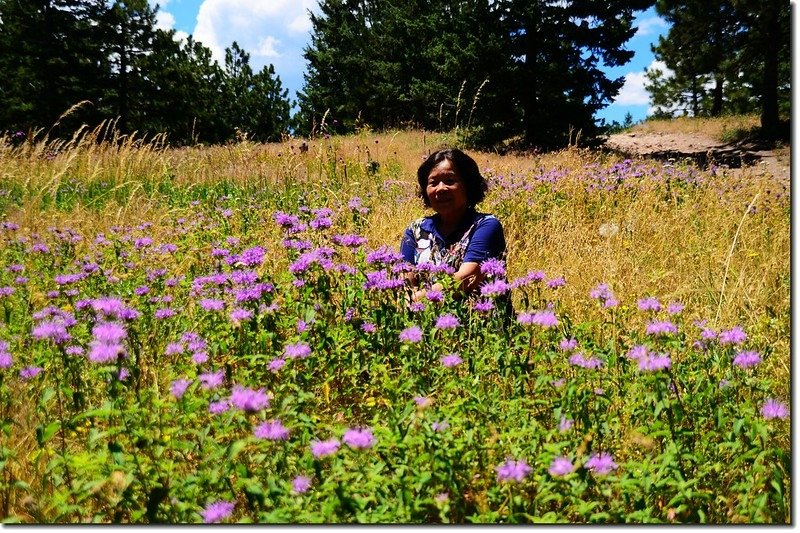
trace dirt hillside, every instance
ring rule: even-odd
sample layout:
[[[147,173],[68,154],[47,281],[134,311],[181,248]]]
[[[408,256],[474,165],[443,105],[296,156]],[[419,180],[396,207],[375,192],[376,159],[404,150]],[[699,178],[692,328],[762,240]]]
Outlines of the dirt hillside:
[[[651,157],[666,160],[673,159],[677,160],[690,159],[704,167],[711,163],[736,169],[757,164],[777,177],[783,177],[788,180],[790,176],[790,151],[788,147],[774,148],[751,140],[725,143],[699,133],[633,132],[610,135],[605,146],[609,150],[630,156]]]

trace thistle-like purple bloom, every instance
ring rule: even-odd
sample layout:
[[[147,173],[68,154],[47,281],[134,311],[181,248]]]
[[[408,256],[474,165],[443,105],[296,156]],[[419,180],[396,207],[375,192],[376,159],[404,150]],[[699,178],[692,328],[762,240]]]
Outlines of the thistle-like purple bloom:
[[[587,358],[583,353],[579,352],[575,352],[569,359],[569,363],[573,365],[588,369],[595,369],[599,368],[603,366],[603,362],[599,359],[591,356]]]
[[[442,302],[444,298],[443,292],[434,289],[430,289],[426,291],[425,297],[428,301],[435,302]]]
[[[321,458],[335,454],[341,444],[338,439],[333,438],[325,441],[312,441],[310,445],[312,454],[316,458]]]
[[[423,336],[422,329],[415,325],[404,329],[400,332],[399,336],[399,340],[410,343],[417,343],[421,341]]]
[[[511,287],[507,282],[501,279],[497,279],[483,284],[480,288],[480,295],[490,297],[495,297],[503,294],[509,291]]]
[[[296,343],[285,346],[284,353],[287,357],[294,359],[304,359],[310,356],[312,352],[311,348],[308,344],[301,342]]]
[[[225,301],[218,299],[205,298],[200,300],[199,304],[202,309],[206,311],[219,311],[223,310],[225,306]]]
[[[369,334],[374,333],[377,331],[377,327],[375,324],[368,322],[364,322],[361,326],[361,330],[364,332]]]
[[[217,523],[227,518],[232,514],[235,504],[231,502],[223,501],[217,501],[207,506],[201,513],[204,523]]]
[[[376,441],[372,433],[372,428],[351,428],[346,431],[342,439],[345,444],[354,449],[365,449],[373,446]]]
[[[306,492],[311,488],[312,484],[312,480],[309,476],[299,475],[292,480],[292,490],[297,494],[302,494]]]
[[[456,366],[463,362],[463,359],[456,353],[452,353],[454,354],[449,354],[441,358],[441,364],[447,368],[451,368]]]
[[[742,351],[737,353],[733,360],[733,364],[742,368],[749,368],[755,366],[760,363],[762,359],[759,353],[755,351]]]
[[[557,326],[559,323],[558,319],[552,311],[548,310],[544,310],[531,313],[523,312],[519,314],[517,319],[519,323],[527,325],[536,325],[545,328],[549,328]]]
[[[267,440],[287,440],[290,432],[279,420],[270,420],[261,424],[253,431],[256,438]]]
[[[682,303],[678,302],[672,302],[668,305],[667,309],[667,313],[671,315],[679,314],[683,311],[685,307]]]
[[[569,431],[573,426],[574,422],[572,419],[568,419],[562,415],[559,424],[559,432],[563,433]]]
[[[432,423],[431,426],[432,430],[436,432],[440,432],[444,431],[450,427],[449,421],[445,420],[441,420],[443,421],[437,421]]]
[[[170,389],[172,395],[177,399],[182,398],[186,391],[189,386],[191,385],[192,381],[187,379],[177,379],[172,382]]]
[[[26,366],[20,370],[19,376],[23,380],[27,380],[31,379],[35,377],[43,370],[41,367],[31,366]]]
[[[253,317],[253,312],[249,310],[245,309],[238,308],[231,311],[229,315],[230,320],[234,323],[237,324]]]
[[[44,321],[35,326],[32,331],[32,336],[37,339],[43,340],[47,339],[51,340],[57,344],[61,344],[71,339],[70,335],[67,331],[64,321],[57,317],[49,321]]]
[[[720,332],[718,337],[720,345],[738,345],[744,342],[748,338],[747,335],[741,327],[736,326],[730,329]]]
[[[658,300],[654,297],[647,297],[638,301],[638,308],[643,311],[652,311],[656,312],[660,311],[662,306]]]
[[[506,482],[513,481],[518,483],[523,481],[526,476],[532,471],[531,467],[523,460],[516,461],[509,458],[506,462],[495,467],[498,482]]]
[[[224,400],[215,401],[210,403],[208,409],[209,413],[214,415],[218,415],[228,411],[230,407],[229,401],[222,399]]]
[[[642,345],[635,345],[627,352],[626,357],[632,360],[640,361],[643,357],[647,357],[649,352],[646,346]]]
[[[90,343],[88,359],[95,363],[108,363],[116,360],[126,352],[121,344],[110,344],[94,341]]]
[[[566,475],[570,473],[574,470],[574,466],[571,461],[567,458],[562,456],[557,456],[552,462],[548,470],[549,473],[554,476],[562,476]]]
[[[678,331],[675,325],[668,321],[654,321],[647,324],[646,329],[646,334],[651,335],[657,336],[666,335],[677,334]]]
[[[768,420],[777,418],[782,419],[788,418],[789,414],[787,406],[777,400],[771,398],[766,400],[761,409],[761,413],[764,419]]]
[[[208,390],[214,389],[222,385],[225,377],[225,373],[224,370],[220,370],[216,372],[209,372],[201,374],[198,377],[202,388]]]
[[[229,401],[232,406],[240,410],[247,412],[257,412],[270,406],[270,399],[263,389],[255,390],[237,385],[233,388]]]
[[[279,358],[274,358],[268,365],[268,370],[274,373],[278,372],[286,363],[285,359]]]
[[[476,301],[473,306],[473,310],[484,313],[490,311],[494,308],[494,304],[492,300],[483,300],[481,301]]]
[[[554,278],[547,281],[546,284],[550,289],[557,289],[566,285],[566,280],[562,277],[556,277],[558,278]]]
[[[665,354],[649,353],[648,355],[640,358],[638,368],[640,371],[653,372],[665,370],[671,367],[671,360],[669,356]]]
[[[568,352],[576,349],[578,345],[577,341],[574,337],[569,339],[562,339],[559,344],[559,348],[560,350]]]
[[[505,262],[499,259],[494,258],[490,258],[480,263],[480,272],[488,277],[503,277],[506,273]]]
[[[617,468],[618,466],[614,461],[612,456],[609,453],[601,452],[598,454],[592,454],[585,464],[584,467],[591,471],[596,475],[604,475],[608,474]]]
[[[451,314],[447,313],[440,316],[437,319],[435,326],[436,329],[454,329],[460,326],[461,324],[458,318]]]

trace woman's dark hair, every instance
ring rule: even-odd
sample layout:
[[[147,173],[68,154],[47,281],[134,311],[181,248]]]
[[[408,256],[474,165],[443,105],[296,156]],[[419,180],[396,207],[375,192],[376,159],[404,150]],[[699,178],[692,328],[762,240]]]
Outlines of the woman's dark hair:
[[[449,160],[464,182],[466,188],[468,205],[473,207],[484,199],[487,188],[486,180],[480,173],[477,163],[469,156],[459,149],[449,148],[432,153],[420,167],[417,172],[418,181],[420,188],[420,194],[426,207],[430,207],[430,202],[426,191],[429,176],[432,170],[444,160]]]

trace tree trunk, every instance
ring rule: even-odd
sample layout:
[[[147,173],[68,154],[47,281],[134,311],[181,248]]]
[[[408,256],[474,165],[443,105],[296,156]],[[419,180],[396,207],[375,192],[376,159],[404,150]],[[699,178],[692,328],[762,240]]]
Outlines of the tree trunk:
[[[715,117],[719,116],[722,112],[723,100],[723,88],[724,78],[722,74],[716,73],[714,77],[716,82],[715,86],[713,90],[713,98],[711,112],[711,116]]]
[[[536,64],[537,60],[537,30],[538,2],[528,10],[525,20],[525,70],[523,79],[528,81],[528,88],[522,93],[525,95],[523,103],[525,135],[525,142],[530,145],[536,141],[536,118],[538,114],[538,76]]]
[[[764,59],[764,66],[762,82],[761,111],[761,122],[762,134],[769,139],[776,139],[779,133],[778,84],[778,57],[780,49],[780,32],[778,28],[777,5],[769,0],[765,5],[762,20],[762,28]]]

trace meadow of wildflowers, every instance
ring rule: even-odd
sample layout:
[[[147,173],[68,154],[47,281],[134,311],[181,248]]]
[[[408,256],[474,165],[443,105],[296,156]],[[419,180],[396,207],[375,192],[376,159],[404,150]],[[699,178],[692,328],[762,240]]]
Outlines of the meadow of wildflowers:
[[[755,171],[734,176],[721,169],[618,159],[573,149],[546,156],[480,156],[492,188],[482,209],[498,214],[507,230],[508,259],[482,265],[488,279],[474,298],[458,302],[449,285],[412,306],[406,304],[398,242],[404,225],[424,211],[414,195],[414,171],[433,141],[424,133],[408,132],[313,141],[310,151],[298,152],[290,143],[173,150],[136,141],[15,144],[0,138],[0,317],[0,515],[5,522],[196,523],[533,523],[787,523],[790,519],[788,185]],[[510,294],[515,313],[505,318],[501,301]],[[421,277],[442,275],[422,268]]]

